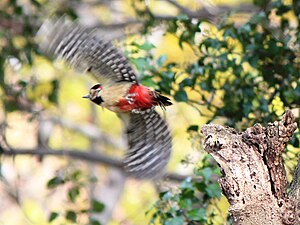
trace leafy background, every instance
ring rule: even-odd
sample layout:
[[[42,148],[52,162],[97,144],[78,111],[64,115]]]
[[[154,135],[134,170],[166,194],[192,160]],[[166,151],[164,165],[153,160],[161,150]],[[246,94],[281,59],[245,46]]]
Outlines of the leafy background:
[[[228,125],[242,130],[258,122],[264,124],[279,118],[286,109],[292,109],[299,124],[300,31],[299,1],[278,1],[256,0],[252,2],[179,0],[155,1],[130,0],[122,1],[54,1],[32,0],[25,1],[5,0],[0,3],[0,53],[1,155],[1,187],[0,224],[165,224],[169,225],[190,224],[226,224],[231,222],[227,215],[228,203],[222,195],[217,180],[220,175],[218,167],[212,159],[201,150],[201,135],[199,129],[204,124],[210,122]],[[95,81],[88,76],[76,73],[61,62],[54,62],[44,57],[38,49],[35,34],[46,17],[67,15],[70,19],[78,19],[88,26],[96,28],[103,37],[110,39],[123,50],[139,74],[142,83],[172,97],[175,105],[162,112],[172,128],[174,149],[169,169],[177,179],[169,178],[158,182],[142,181],[126,178],[117,166],[126,146],[122,136],[122,126],[113,113],[94,106],[81,98]],[[31,156],[19,156],[21,151],[31,150],[42,151],[46,149],[82,152],[88,154],[100,154],[111,159],[110,163],[75,160],[69,157]],[[296,133],[284,156],[289,177],[294,169],[299,151],[299,134]]]

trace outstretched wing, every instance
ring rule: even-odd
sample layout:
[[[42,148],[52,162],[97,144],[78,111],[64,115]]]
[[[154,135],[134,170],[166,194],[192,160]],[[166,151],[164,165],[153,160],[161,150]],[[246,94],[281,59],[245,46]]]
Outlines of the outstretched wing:
[[[50,56],[53,56],[64,59],[77,70],[84,72],[88,71],[92,73],[96,79],[100,82],[106,81],[111,82],[118,82],[123,81],[136,83],[137,81],[136,76],[126,57],[108,41],[100,39],[96,32],[96,31],[80,25],[78,22],[70,22],[63,17],[57,20],[47,20],[41,27],[37,35],[41,50]]]
[[[139,114],[131,113],[130,116],[129,122],[127,126],[127,135],[128,139],[129,149],[126,154],[124,161],[124,165],[127,172],[131,175],[135,177],[143,179],[146,178],[157,178],[162,176],[165,168],[169,160],[171,152],[172,147],[171,138],[170,132],[166,123],[161,117],[154,109],[149,112],[145,112],[144,114]]]

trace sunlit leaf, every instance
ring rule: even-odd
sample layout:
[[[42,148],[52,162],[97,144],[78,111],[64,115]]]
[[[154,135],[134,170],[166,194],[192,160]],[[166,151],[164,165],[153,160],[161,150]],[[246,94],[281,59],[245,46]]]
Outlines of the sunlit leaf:
[[[143,44],[139,46],[139,48],[146,51],[150,51],[152,49],[156,47],[151,43],[149,42],[147,42],[143,43]]]

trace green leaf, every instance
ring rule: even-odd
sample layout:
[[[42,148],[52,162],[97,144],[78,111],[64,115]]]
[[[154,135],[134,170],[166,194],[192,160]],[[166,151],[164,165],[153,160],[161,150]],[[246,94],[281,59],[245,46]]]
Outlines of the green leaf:
[[[21,6],[17,6],[16,8],[15,6],[15,11],[16,15],[21,16],[23,13],[23,8]]]
[[[54,177],[47,182],[47,188],[51,189],[56,187],[60,185],[65,183],[64,179],[58,176],[56,176]]]
[[[59,81],[56,79],[51,82],[52,86],[52,91],[48,97],[49,101],[52,103],[58,103],[58,97]]]
[[[278,15],[282,15],[287,12],[291,9],[291,6],[283,5],[283,4],[279,6],[276,13]]]
[[[206,211],[204,208],[196,208],[198,209],[194,209],[188,212],[187,213],[188,218],[192,220],[200,221],[204,221],[207,220]]]
[[[194,84],[193,80],[189,78],[185,78],[182,82],[181,81],[179,85],[181,89],[182,88],[187,86],[188,87],[193,87],[194,85]]]
[[[189,17],[185,14],[181,14],[177,16],[177,19],[180,20],[184,21],[185,20],[189,20]]]
[[[205,181],[210,181],[211,180],[211,176],[213,173],[211,168],[209,167],[205,167],[202,171],[202,175]]]
[[[143,70],[148,64],[146,58],[138,57],[140,58],[131,58],[130,61],[136,66],[138,70]]]
[[[31,0],[31,3],[37,7],[41,7],[42,6],[40,2],[39,4],[39,1],[35,0]]]
[[[183,44],[182,46],[183,42],[187,42],[188,44],[188,40],[192,37],[191,36],[190,32],[186,31],[184,31],[179,38],[179,45],[182,50],[183,48]]]
[[[251,28],[249,24],[248,23],[244,25],[240,28],[240,32],[242,33],[246,33],[245,34],[249,35],[249,34],[251,30]]]
[[[249,23],[253,24],[257,24],[262,23],[265,19],[266,21],[266,16],[265,12],[261,12],[257,14],[256,14],[250,19]]]
[[[28,85],[28,81],[22,80],[21,80],[17,83],[22,87],[26,87]]]
[[[70,210],[69,209],[66,213],[65,218],[70,221],[74,223],[76,223],[77,217],[76,213],[74,211]]]
[[[81,170],[77,169],[79,170],[74,170],[70,175],[70,180],[75,181],[79,181],[79,180],[82,176],[83,175]]]
[[[68,199],[72,202],[74,203],[79,195],[80,195],[80,188],[77,186],[75,186],[73,187],[68,190]]]
[[[192,209],[192,200],[188,198],[189,199],[180,198],[182,199],[180,199],[178,204],[181,209],[185,209],[189,210]]]
[[[93,199],[91,203],[91,211],[100,213],[101,212],[105,209],[105,205],[101,202],[94,199]]]
[[[169,192],[165,192],[161,193],[160,198],[164,200],[165,201],[167,201],[171,199],[173,195],[172,194],[172,193],[168,191]]]
[[[254,5],[264,8],[270,1],[271,0],[253,0]]]
[[[216,181],[215,183],[208,185],[207,186],[205,189],[207,194],[211,197],[214,198],[221,197],[221,190],[219,185]]]
[[[152,49],[156,47],[151,43],[149,42],[145,42],[145,43],[139,46],[139,48],[146,51],[150,51]]]
[[[59,215],[57,212],[51,212],[50,217],[49,215],[48,222],[50,223],[56,219]]]
[[[191,177],[186,178],[180,185],[180,188],[183,189],[187,189],[194,190],[194,188],[191,181]]]
[[[208,186],[204,183],[206,182],[197,182],[194,184],[198,191],[202,192],[206,192],[206,187]]]
[[[89,178],[89,180],[91,183],[95,183],[98,182],[98,178],[95,176],[93,176]]]
[[[183,225],[184,223],[184,222],[183,218],[179,217],[173,217],[175,218],[171,218],[167,219],[165,223],[163,224],[166,225]]]
[[[174,96],[174,99],[179,102],[186,102],[188,101],[188,97],[186,92],[182,89],[178,91],[177,91]]]
[[[162,67],[165,62],[166,62],[167,58],[167,56],[166,55],[162,55],[157,59],[156,64],[160,67]]]
[[[157,83],[153,81],[152,77],[150,76],[144,76],[142,79],[141,83],[146,86],[149,87],[151,87],[155,89],[159,89],[159,87]]]
[[[199,128],[199,126],[197,125],[192,125],[188,127],[187,132],[193,131],[198,132]]]
[[[91,218],[89,224],[90,225],[101,225],[101,223],[95,219]]]
[[[170,20],[168,24],[168,28],[167,31],[171,33],[175,33],[176,32],[178,27],[177,20],[173,19],[175,20]]]

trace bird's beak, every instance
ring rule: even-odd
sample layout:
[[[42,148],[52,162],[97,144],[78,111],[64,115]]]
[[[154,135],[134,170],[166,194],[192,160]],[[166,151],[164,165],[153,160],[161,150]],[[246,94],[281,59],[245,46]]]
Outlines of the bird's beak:
[[[87,95],[82,96],[82,98],[89,98],[90,97],[88,93]]]

